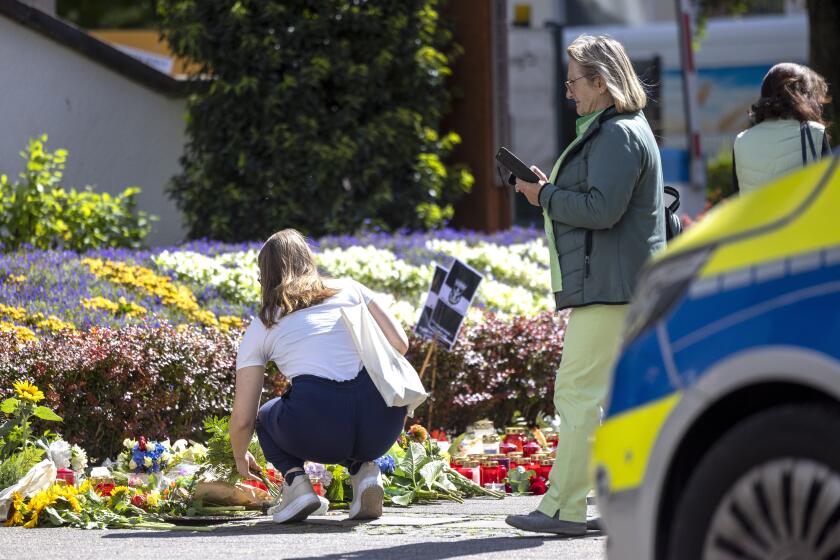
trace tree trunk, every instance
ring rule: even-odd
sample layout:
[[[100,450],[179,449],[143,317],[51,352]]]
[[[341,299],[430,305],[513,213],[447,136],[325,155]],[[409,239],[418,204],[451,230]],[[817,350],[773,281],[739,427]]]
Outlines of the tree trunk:
[[[825,118],[833,124],[830,132],[832,145],[836,146],[840,141],[840,82],[840,65],[837,61],[837,57],[840,52],[840,3],[836,0],[808,0],[807,4],[808,8],[810,35],[810,66],[827,80],[833,101],[830,105],[826,106]]]

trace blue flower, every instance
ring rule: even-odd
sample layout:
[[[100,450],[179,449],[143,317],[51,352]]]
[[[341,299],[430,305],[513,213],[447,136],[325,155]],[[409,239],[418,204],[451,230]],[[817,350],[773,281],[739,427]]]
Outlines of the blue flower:
[[[387,454],[373,461],[379,467],[381,474],[390,474],[394,472],[395,468],[395,461],[393,457]]]

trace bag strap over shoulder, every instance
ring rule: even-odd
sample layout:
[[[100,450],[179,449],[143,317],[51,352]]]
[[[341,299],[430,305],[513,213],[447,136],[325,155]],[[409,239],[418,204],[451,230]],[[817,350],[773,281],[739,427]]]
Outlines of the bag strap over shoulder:
[[[831,148],[828,137],[827,131],[823,131],[823,135],[821,151],[821,157],[829,157],[831,154]]]
[[[812,161],[816,161],[819,159],[816,151],[810,126],[807,122],[800,122],[800,129],[801,149],[803,166],[806,166],[808,162],[808,158],[806,148],[806,137],[807,139],[807,143],[811,153]]]
[[[679,191],[675,188],[671,186],[666,185],[664,188],[664,193],[673,197],[674,199],[672,203],[667,207],[671,212],[675,212],[679,209],[680,205],[680,196]]]

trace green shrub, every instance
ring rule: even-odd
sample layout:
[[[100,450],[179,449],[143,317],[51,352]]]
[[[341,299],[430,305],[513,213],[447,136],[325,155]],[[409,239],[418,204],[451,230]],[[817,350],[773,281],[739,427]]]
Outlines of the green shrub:
[[[362,228],[429,228],[443,225],[453,216],[453,203],[472,186],[473,178],[465,168],[444,163],[460,137],[438,130],[449,99],[446,83],[457,48],[437,11],[441,0],[319,0],[258,1],[254,0],[162,0],[158,5],[164,36],[177,54],[201,64],[203,75],[213,75],[207,88],[189,99],[188,142],[182,160],[183,172],[174,179],[170,192],[185,216],[191,236],[233,241],[262,239],[280,227],[294,227],[311,235],[352,232]]]
[[[26,160],[26,168],[20,175],[20,181],[12,184],[6,175],[0,176],[0,233],[3,251],[13,251],[26,244],[38,249],[68,249],[80,252],[90,249],[113,247],[140,248],[151,227],[150,220],[157,219],[137,210],[135,198],[141,189],[132,186],[116,196],[105,193],[94,193],[89,186],[82,191],[64,189],[60,185],[67,156],[67,150],[46,151],[47,136],[43,135],[36,139],[30,139],[28,146],[20,155]]]
[[[714,158],[707,163],[707,176],[706,197],[709,205],[713,206],[735,193],[733,178],[733,159],[731,149],[724,149]]]

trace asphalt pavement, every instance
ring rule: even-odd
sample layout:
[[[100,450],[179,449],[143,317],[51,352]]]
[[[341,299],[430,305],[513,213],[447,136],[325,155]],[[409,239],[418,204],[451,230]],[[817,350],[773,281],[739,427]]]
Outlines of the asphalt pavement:
[[[114,560],[161,560],[330,559],[395,559],[405,560],[466,558],[596,560],[604,560],[605,536],[594,530],[584,537],[570,539],[544,534],[525,533],[507,526],[503,519],[509,513],[526,513],[536,508],[539,497],[507,497],[503,500],[473,499],[461,504],[449,503],[386,509],[382,518],[372,522],[353,522],[346,519],[346,513],[335,512],[292,525],[279,525],[264,517],[218,525],[210,532],[178,531],[46,529],[0,528],[0,558],[20,560]],[[594,506],[590,506],[590,515],[596,514]]]

